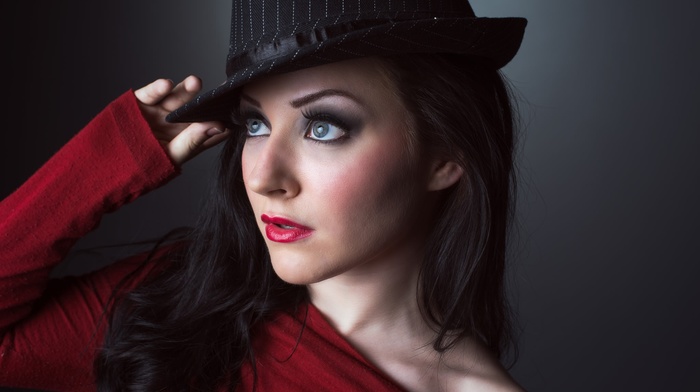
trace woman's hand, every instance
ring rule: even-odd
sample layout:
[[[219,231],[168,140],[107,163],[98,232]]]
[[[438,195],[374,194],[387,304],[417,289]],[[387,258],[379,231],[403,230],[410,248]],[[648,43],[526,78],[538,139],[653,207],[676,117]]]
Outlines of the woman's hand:
[[[229,133],[221,122],[185,123],[168,123],[165,119],[166,115],[194,97],[202,87],[201,80],[195,76],[189,76],[175,86],[171,80],[159,79],[135,91],[135,95],[144,116],[151,127],[155,136],[159,140],[167,154],[175,164],[181,165],[201,152],[217,144],[225,139]]]

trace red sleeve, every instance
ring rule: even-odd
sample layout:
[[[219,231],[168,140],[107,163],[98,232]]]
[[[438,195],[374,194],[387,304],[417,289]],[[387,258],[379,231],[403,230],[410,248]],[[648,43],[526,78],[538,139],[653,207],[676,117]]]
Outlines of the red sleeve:
[[[179,172],[170,161],[142,116],[133,93],[129,91],[110,104],[21,187],[0,203],[0,385],[57,390],[94,390],[92,367],[94,352],[101,341],[101,333],[96,332],[105,305],[115,285],[141,262],[137,259],[121,262],[80,278],[71,277],[49,282],[49,274],[52,268],[62,260],[75,242],[98,224],[102,215],[163,184]]]

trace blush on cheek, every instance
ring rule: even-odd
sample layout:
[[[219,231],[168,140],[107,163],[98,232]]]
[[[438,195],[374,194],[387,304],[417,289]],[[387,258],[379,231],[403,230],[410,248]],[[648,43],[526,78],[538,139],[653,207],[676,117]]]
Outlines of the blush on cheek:
[[[405,159],[395,148],[389,151],[385,148],[364,148],[361,154],[354,154],[351,159],[335,167],[333,174],[326,179],[331,180],[327,189],[333,200],[342,200],[347,199],[354,200],[378,196],[379,190],[387,179],[395,175],[399,166],[404,167],[402,163]]]
[[[382,219],[382,216],[390,213],[390,211],[405,205],[416,196],[416,179],[408,177],[416,175],[416,162],[406,154],[406,150],[401,143],[396,143],[387,149],[385,144],[377,143],[371,148],[365,148],[361,154],[354,155],[352,161],[341,167],[331,175],[326,178],[325,190],[326,198],[332,207],[338,214],[346,217],[350,220],[363,220],[369,223],[373,220]]]

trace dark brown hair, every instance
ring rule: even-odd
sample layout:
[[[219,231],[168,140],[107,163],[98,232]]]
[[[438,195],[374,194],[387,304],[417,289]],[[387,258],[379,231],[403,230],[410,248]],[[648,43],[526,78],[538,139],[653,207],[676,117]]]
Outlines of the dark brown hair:
[[[224,384],[235,385],[239,379],[239,371],[245,360],[255,364],[251,341],[257,326],[278,311],[290,312],[309,299],[305,287],[285,283],[273,271],[264,241],[258,229],[244,188],[241,171],[241,153],[245,131],[239,130],[240,137],[234,133],[222,150],[218,179],[199,222],[186,239],[187,251],[160,261],[169,264],[158,276],[121,298],[111,318],[103,349],[96,361],[99,391],[139,390],[144,391],[166,390],[177,391],[212,390]],[[500,73],[462,56],[431,55],[383,58],[404,102],[414,115],[419,141],[432,151],[451,157],[465,169],[465,177],[446,191],[427,249],[419,280],[421,306],[427,321],[436,327],[435,349],[443,353],[459,338],[469,335],[480,337],[497,356],[507,344],[510,327],[503,286],[506,242],[513,186],[513,122],[510,96]]]
[[[439,326],[434,348],[441,352],[463,336],[476,335],[498,356],[513,343],[509,308],[504,290],[506,243],[513,212],[513,198],[515,193],[514,162],[515,126],[512,96],[503,75],[473,58],[455,55],[401,56],[384,59],[405,104],[413,115],[419,143],[433,153],[457,162],[465,170],[462,179],[446,192],[429,241],[419,281],[425,317],[431,324]]]

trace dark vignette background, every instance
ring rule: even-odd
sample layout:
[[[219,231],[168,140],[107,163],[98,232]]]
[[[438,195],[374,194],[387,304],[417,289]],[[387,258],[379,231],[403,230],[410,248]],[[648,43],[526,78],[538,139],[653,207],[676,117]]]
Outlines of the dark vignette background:
[[[700,33],[697,20],[700,4],[687,1],[649,2],[622,0],[613,2],[537,0],[472,0],[479,16],[526,16],[530,21],[520,55],[504,70],[520,93],[524,127],[521,144],[518,237],[512,249],[512,287],[523,331],[520,338],[521,358],[511,372],[530,391],[699,391],[700,314],[696,302],[700,297],[698,243],[700,144],[700,76]],[[111,100],[160,76],[178,80],[193,72],[203,78],[207,89],[223,81],[228,38],[230,0],[206,1],[165,0],[101,2],[78,0],[66,2],[10,2],[2,6],[3,97],[0,148],[0,197],[6,197]],[[186,166],[183,175],[164,187],[105,217],[100,227],[77,245],[83,248],[157,237],[173,226],[191,224],[204,195],[217,152],[213,151]],[[56,270],[56,275],[78,273],[96,268],[110,260],[76,255]]]

